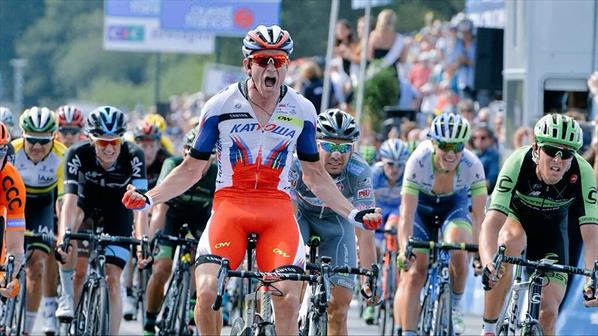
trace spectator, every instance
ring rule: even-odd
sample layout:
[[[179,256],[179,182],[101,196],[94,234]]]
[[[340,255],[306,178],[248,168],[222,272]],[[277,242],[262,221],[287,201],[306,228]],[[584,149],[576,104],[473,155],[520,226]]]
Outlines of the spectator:
[[[533,143],[533,138],[534,138],[532,129],[528,127],[519,127],[515,132],[513,136],[513,145],[515,149],[517,149],[523,146],[529,145]]]
[[[475,109],[474,102],[470,99],[464,99],[459,102],[457,106],[458,112],[460,114],[466,119],[468,120],[471,125],[474,125],[475,115]]]
[[[302,80],[300,93],[307,99],[315,106],[317,111],[321,110],[320,109],[323,91],[323,87],[322,72],[319,66],[314,62],[309,61],[305,63],[301,72],[301,78]]]
[[[394,11],[390,9],[385,9],[379,13],[375,28],[370,34],[368,48],[368,60],[382,59],[385,66],[394,66],[397,62],[403,51],[404,45],[404,37],[395,31],[396,15]]]
[[[460,97],[461,98],[475,98],[474,82],[473,84],[475,51],[476,45],[473,33],[473,22],[468,19],[462,19],[457,26],[457,34],[458,38],[452,53],[449,57],[450,67],[455,74],[455,78]]]
[[[484,168],[488,193],[491,193],[496,183],[499,171],[500,158],[496,148],[494,135],[491,129],[487,125],[482,125],[475,128],[472,136],[474,149]]]

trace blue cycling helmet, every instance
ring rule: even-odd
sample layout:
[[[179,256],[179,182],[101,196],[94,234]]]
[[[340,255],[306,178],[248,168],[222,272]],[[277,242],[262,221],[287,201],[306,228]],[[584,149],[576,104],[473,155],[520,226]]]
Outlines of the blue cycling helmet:
[[[471,129],[469,123],[465,118],[458,114],[450,113],[443,113],[435,117],[429,129],[428,137],[438,142],[455,143],[464,143],[469,140],[471,133]]]
[[[409,149],[406,143],[399,139],[389,139],[384,141],[380,147],[378,152],[378,156],[380,160],[385,159],[392,161],[399,162],[402,164],[406,162],[406,161],[409,156]]]
[[[115,135],[122,136],[126,130],[126,121],[125,114],[117,108],[110,106],[100,106],[88,115],[86,122],[86,132],[91,135],[96,136]]]

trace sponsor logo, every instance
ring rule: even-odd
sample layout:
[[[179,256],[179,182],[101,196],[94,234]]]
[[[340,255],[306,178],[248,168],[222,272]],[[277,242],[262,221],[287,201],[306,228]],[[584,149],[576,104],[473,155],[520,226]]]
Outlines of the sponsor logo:
[[[132,176],[135,177],[141,177],[141,169],[143,165],[143,163],[140,159],[139,157],[133,157],[132,161],[131,159],[132,172]]]
[[[596,188],[591,188],[588,194],[588,202],[591,204],[595,204],[597,203],[596,192]]]
[[[50,183],[54,182],[56,176],[38,175],[38,179],[39,183]]]
[[[291,128],[281,126],[274,124],[268,124],[262,128],[258,123],[249,123],[245,124],[234,124],[230,132],[231,134],[248,132],[261,131],[269,132],[287,137],[292,137],[296,134],[296,130]]]
[[[108,39],[112,41],[138,41],[140,42],[144,40],[144,35],[145,31],[144,26],[140,25],[113,25],[108,27],[107,31]]]
[[[371,195],[371,189],[360,189],[359,191],[358,189],[357,195],[358,199],[362,199],[369,198]]]
[[[336,185],[340,192],[341,190],[341,193],[344,189],[344,184],[341,182],[337,182]]]
[[[578,180],[578,176],[576,174],[572,174],[574,175],[571,175],[570,179],[570,183],[574,184],[572,183],[574,183]]]
[[[239,109],[243,106],[239,103],[236,103],[234,106],[235,109]]]
[[[508,176],[503,176],[499,181],[497,190],[500,192],[510,192],[512,189],[513,180]]]
[[[67,161],[68,171],[71,174],[77,174],[79,169],[81,166],[81,162],[77,154],[75,157],[68,162]]]
[[[275,248],[271,251],[274,253],[278,255],[282,256],[286,258],[290,258],[290,255],[278,248]]]
[[[7,206],[9,210],[13,210],[17,207],[21,207],[23,205],[22,201],[20,197],[20,193],[15,184],[13,178],[9,176],[5,176],[2,180],[2,187],[5,193],[5,198],[7,202]]]
[[[221,243],[216,243],[214,246],[214,248],[219,249],[223,247],[229,247],[231,244],[231,242],[219,242]]]
[[[536,293],[534,294],[533,294],[530,300],[532,303],[536,304],[540,304],[541,300],[541,295],[540,293]]]

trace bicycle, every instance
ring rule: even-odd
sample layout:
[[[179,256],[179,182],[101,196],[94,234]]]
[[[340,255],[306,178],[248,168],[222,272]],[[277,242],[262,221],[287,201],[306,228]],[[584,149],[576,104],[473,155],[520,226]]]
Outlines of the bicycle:
[[[331,258],[326,256],[320,256],[320,264],[306,263],[306,269],[314,272],[320,276],[316,283],[311,283],[313,295],[311,297],[307,315],[307,322],[304,326],[302,335],[317,336],[322,336],[327,335],[327,326],[328,322],[327,307],[330,300],[330,277],[335,274],[349,274],[366,276],[368,279],[368,286],[373,291],[369,297],[362,289],[361,296],[366,299],[377,298],[377,284],[379,272],[379,266],[374,264],[368,269],[358,267],[342,266],[330,266]]]
[[[245,295],[245,307],[243,317],[235,320],[232,325],[231,331],[231,335],[244,335],[242,336],[257,335],[272,336],[276,335],[273,318],[272,295],[284,295],[281,291],[274,287],[273,283],[289,280],[294,281],[300,281],[317,282],[319,276],[297,273],[237,271],[230,270],[229,260],[223,257],[220,261],[221,266],[218,273],[217,280],[218,287],[216,299],[212,306],[213,311],[218,311],[222,303],[222,299],[224,295],[226,278],[235,277],[247,279],[254,279],[258,280],[260,284],[255,291]]]
[[[519,330],[521,335],[532,336],[539,336],[543,335],[543,331],[539,321],[542,288],[546,285],[544,280],[546,272],[560,272],[569,274],[584,275],[589,277],[593,280],[592,288],[595,293],[598,284],[598,260],[595,261],[593,270],[589,270],[566,265],[555,264],[555,260],[546,258],[536,261],[527,260],[521,257],[512,257],[504,255],[506,249],[505,245],[501,245],[493,260],[493,266],[496,270],[500,269],[502,263],[507,263],[516,265],[513,287],[507,305],[506,313],[497,329],[497,335],[507,336],[508,335],[515,335]],[[525,318],[521,322],[519,319],[521,313],[519,303],[520,289],[528,287],[528,300],[527,307],[524,313]],[[527,281],[522,281],[522,273],[524,267],[533,269],[534,271]],[[491,288],[484,287],[485,291]]]
[[[106,249],[108,245],[120,243],[122,244],[141,245],[146,252],[148,241],[146,236],[141,240],[130,237],[111,236],[107,234],[101,233],[102,228],[98,228],[95,233],[74,233],[67,229],[64,238],[64,246],[69,246],[70,240],[78,240],[88,245],[89,251],[89,263],[87,277],[84,283],[80,299],[76,307],[74,318],[71,322],[71,326],[67,330],[77,335],[105,335],[110,334],[110,311],[108,289],[105,270],[106,256]]]
[[[191,268],[194,263],[192,255],[198,243],[197,240],[186,237],[189,232],[188,226],[184,224],[181,229],[180,236],[176,237],[158,232],[153,240],[169,241],[179,247],[178,260],[174,269],[173,274],[169,282],[162,306],[159,314],[160,318],[156,324],[159,330],[158,335],[192,335],[189,331],[189,318],[188,314],[191,278]]]
[[[136,304],[134,312],[130,315],[124,313],[123,318],[127,321],[137,321],[140,310],[141,312],[141,324],[145,326],[146,306],[145,299],[145,295],[150,276],[150,268],[142,268],[144,269],[138,267],[138,260],[135,254],[132,258],[134,273],[133,285],[131,289],[132,293],[131,297],[135,300]]]
[[[245,302],[244,298],[246,294],[252,291],[254,284],[252,279],[231,278],[227,286],[227,290],[223,302],[224,307],[223,317],[225,317],[228,312],[228,318],[225,318],[225,324],[232,325],[232,321],[243,316]],[[246,258],[244,267],[248,271],[252,271],[255,258],[255,249],[257,241],[257,234],[253,233],[249,233],[247,240],[248,239],[246,251]]]
[[[16,271],[16,277],[19,282],[19,292],[15,298],[5,300],[3,315],[0,321],[0,335],[20,335],[25,325],[26,293],[26,277],[25,268],[31,254],[29,250],[26,255],[24,264]],[[28,230],[24,232],[24,237],[26,242],[32,239],[42,239],[51,242],[55,242],[55,237],[49,234],[34,232]],[[13,268],[10,273],[14,274],[15,270]],[[10,261],[11,255],[9,257],[8,263]],[[14,263],[14,257],[12,262]]]
[[[25,314],[14,313],[24,310],[25,305],[21,303],[23,298],[20,294],[24,291],[20,287],[19,292],[15,298],[7,298],[3,297],[1,298],[2,304],[2,308],[0,318],[0,335],[20,335],[21,331],[23,327],[22,318]],[[12,278],[15,272],[14,266],[15,260],[14,256],[9,255],[5,265],[0,265],[0,271],[5,273],[5,283],[1,286],[6,286]],[[21,278],[24,278],[24,272],[19,271],[24,267],[20,267],[17,277],[21,283]]]
[[[429,250],[427,277],[424,287],[423,299],[418,324],[418,334],[444,335],[449,336],[453,336],[451,293],[449,270],[450,250],[458,250],[472,252],[478,252],[478,244],[453,243],[430,241],[417,241],[410,237],[405,254],[407,257],[411,256],[413,248],[420,248]]]
[[[395,331],[394,308],[394,296],[397,284],[397,272],[395,259],[397,259],[397,232],[395,228],[387,230],[381,230],[378,232],[383,232],[385,236],[385,242],[384,249],[382,254],[383,258],[382,277],[382,286],[383,292],[382,303],[379,307],[377,317],[379,334],[382,336],[387,335],[394,335]]]

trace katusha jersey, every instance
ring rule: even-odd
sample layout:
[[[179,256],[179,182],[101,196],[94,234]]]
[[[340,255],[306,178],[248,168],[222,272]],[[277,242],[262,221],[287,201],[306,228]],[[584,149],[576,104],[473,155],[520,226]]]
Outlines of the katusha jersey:
[[[296,92],[286,86],[282,86],[278,104],[266,125],[261,126],[248,100],[248,93],[246,80],[229,86],[208,101],[201,112],[200,128],[189,154],[196,159],[208,160],[215,145],[217,149],[218,173],[216,184],[216,191],[226,188],[245,190],[249,189],[269,191],[281,191],[288,194],[290,187],[288,176],[295,150],[300,160],[316,162],[319,158],[315,138],[315,121],[316,113],[313,104]]]

